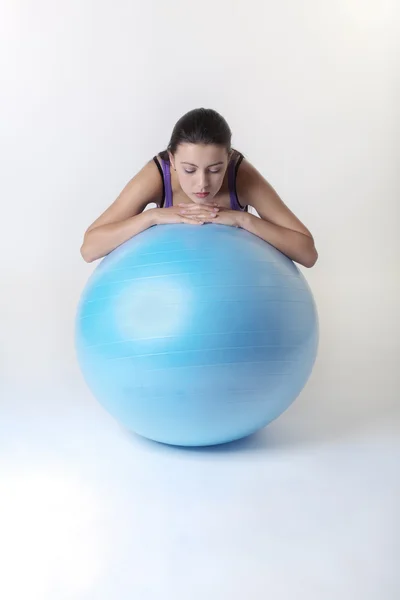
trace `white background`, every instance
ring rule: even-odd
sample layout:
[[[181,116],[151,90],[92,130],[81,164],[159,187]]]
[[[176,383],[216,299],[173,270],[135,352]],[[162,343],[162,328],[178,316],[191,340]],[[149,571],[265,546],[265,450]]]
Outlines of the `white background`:
[[[399,560],[399,408],[399,163],[399,9],[395,0],[269,1],[206,0],[196,3],[183,1],[3,0],[0,11],[1,117],[0,482],[0,596],[9,600],[198,599],[275,598],[393,600],[400,595],[399,577],[395,573]],[[109,205],[139,168],[167,144],[174,123],[185,111],[200,106],[212,107],[224,114],[234,133],[234,144],[255,164],[314,235],[320,256],[316,267],[303,271],[313,290],[320,314],[321,338],[319,357],[308,385],[291,409],[264,432],[232,446],[200,451],[183,451],[151,444],[128,435],[98,405],[84,385],[74,357],[73,326],[78,297],[94,265],[86,265],[78,254],[85,228]]]

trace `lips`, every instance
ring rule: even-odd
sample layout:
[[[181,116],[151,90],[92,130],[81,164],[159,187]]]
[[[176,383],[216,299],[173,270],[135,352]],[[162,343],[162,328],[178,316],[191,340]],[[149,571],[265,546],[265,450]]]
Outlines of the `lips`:
[[[198,193],[194,194],[199,198],[203,198],[202,199],[206,198],[209,194],[209,192],[207,193]]]

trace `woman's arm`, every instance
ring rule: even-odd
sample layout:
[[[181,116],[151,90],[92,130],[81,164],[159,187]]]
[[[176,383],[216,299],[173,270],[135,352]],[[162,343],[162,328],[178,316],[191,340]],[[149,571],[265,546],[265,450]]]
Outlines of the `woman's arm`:
[[[150,161],[127,184],[113,203],[86,230],[81,248],[81,254],[85,261],[91,262],[104,256],[135,235],[153,225],[154,214],[150,211],[142,212],[149,203],[160,203],[163,191],[162,181],[154,161]]]
[[[261,219],[249,213],[238,213],[238,222],[239,226],[258,236],[271,244],[290,258],[308,268],[314,266],[318,258],[318,254],[315,246],[313,237],[310,232],[284,203],[273,188],[255,168],[248,161],[243,160],[238,172],[236,186],[239,199],[242,205],[249,205],[254,207],[260,215]]]
[[[205,220],[206,216],[214,212],[215,208],[210,204],[202,204],[201,211],[205,214],[187,215],[181,213],[182,208],[174,206],[167,208],[153,208],[144,212],[145,207],[151,203],[160,204],[162,198],[163,188],[162,180],[154,161],[151,161],[128,183],[114,202],[86,231],[80,253],[86,262],[91,262],[106,255],[129,239],[150,227],[161,224],[176,223],[198,225]]]
[[[154,214],[152,210],[148,210],[124,220],[100,225],[91,229],[86,231],[83,243],[81,247],[81,254],[86,262],[92,262],[103,257],[120,245],[134,236],[155,224],[154,219]]]

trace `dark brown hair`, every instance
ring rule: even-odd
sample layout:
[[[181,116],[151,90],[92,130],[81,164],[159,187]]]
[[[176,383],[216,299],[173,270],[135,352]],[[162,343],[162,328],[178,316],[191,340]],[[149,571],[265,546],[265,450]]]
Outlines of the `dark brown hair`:
[[[176,124],[173,130],[170,141],[166,150],[159,155],[166,161],[168,158],[168,152],[175,154],[178,147],[181,143],[202,144],[206,145],[212,144],[225,147],[228,153],[231,149],[231,140],[232,134],[227,122],[219,113],[212,109],[199,108],[191,111],[182,116]]]

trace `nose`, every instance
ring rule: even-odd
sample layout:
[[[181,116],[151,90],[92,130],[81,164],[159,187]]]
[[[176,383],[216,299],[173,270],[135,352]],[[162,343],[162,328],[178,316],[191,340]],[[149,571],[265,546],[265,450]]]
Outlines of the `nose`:
[[[208,187],[209,183],[208,179],[208,175],[204,172],[199,171],[198,185],[200,193],[201,192],[206,191]]]

